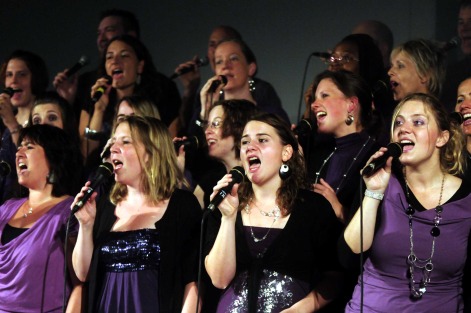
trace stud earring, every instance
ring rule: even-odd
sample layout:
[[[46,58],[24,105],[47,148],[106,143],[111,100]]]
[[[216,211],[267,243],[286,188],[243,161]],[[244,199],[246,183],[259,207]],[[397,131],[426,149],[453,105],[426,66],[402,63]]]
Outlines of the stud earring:
[[[52,184],[56,183],[56,178],[53,171],[52,171],[46,176],[46,180],[48,184]]]

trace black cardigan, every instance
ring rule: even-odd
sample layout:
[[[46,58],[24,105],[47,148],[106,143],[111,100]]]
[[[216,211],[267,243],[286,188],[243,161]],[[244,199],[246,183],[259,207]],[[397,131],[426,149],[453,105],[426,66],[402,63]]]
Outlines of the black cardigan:
[[[191,192],[176,189],[171,197],[167,209],[161,220],[155,224],[160,236],[161,258],[159,273],[159,293],[158,297],[160,313],[181,312],[185,284],[197,280],[199,226],[201,219],[201,211],[198,201]],[[97,215],[95,220],[93,236],[94,240],[94,249],[88,277],[89,281],[88,300],[88,312],[96,312],[95,308],[99,299],[98,293],[101,289],[101,280],[103,276],[104,270],[99,268],[98,253],[102,242],[111,229],[116,220],[115,211],[115,206],[104,198],[97,207]]]

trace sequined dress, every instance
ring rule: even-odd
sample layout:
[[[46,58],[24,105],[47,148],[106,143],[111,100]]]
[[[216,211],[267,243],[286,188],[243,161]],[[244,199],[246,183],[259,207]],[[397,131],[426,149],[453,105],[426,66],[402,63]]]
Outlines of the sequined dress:
[[[97,206],[97,214],[94,227],[94,250],[89,272],[88,305],[86,311],[90,313],[105,312],[143,312],[180,313],[182,308],[184,289],[187,284],[197,280],[198,250],[198,244],[201,215],[201,209],[196,198],[190,191],[176,189],[170,198],[167,209],[161,219],[155,223],[155,230],[143,230],[119,233],[110,231],[116,221],[115,206],[106,199],[101,199]],[[127,308],[112,306],[117,304],[117,299],[125,299],[132,302],[126,304]],[[100,306],[112,308],[100,310]]]
[[[159,236],[156,229],[142,229],[122,232],[110,232],[108,238],[101,247],[100,252],[100,266],[105,269],[99,312],[159,312],[158,306],[159,302],[154,300],[158,297],[158,283],[160,256]]]

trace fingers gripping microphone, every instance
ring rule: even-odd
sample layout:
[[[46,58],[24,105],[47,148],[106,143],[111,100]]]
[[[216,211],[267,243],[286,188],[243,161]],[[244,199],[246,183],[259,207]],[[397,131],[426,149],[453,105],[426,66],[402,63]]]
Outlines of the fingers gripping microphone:
[[[0,177],[4,177],[10,174],[11,170],[11,169],[10,165],[6,162],[4,161],[0,161]]]
[[[221,189],[218,193],[209,204],[207,209],[211,211],[215,211],[213,210],[218,207],[218,206],[231,191],[234,185],[243,182],[245,176],[243,167],[239,166],[235,166],[228,174],[232,174],[232,180],[229,184],[229,185]]]
[[[8,87],[6,88],[0,92],[0,93],[4,93],[11,97],[12,95],[13,97],[13,94],[17,92],[21,92],[23,90],[21,89],[14,89],[10,87]]]
[[[387,147],[388,150],[384,152],[384,154],[378,158],[369,163],[362,171],[362,175],[366,177],[369,177],[375,173],[380,169],[384,167],[389,157],[398,158],[402,153],[402,148],[400,144],[398,143],[389,143]]]
[[[74,64],[71,68],[66,71],[65,75],[69,78],[79,71],[80,69],[89,63],[89,60],[87,56],[83,55],[82,55],[76,64]]]
[[[82,208],[83,206],[88,200],[96,189],[100,185],[108,178],[113,174],[113,167],[111,163],[106,162],[106,163],[101,164],[98,168],[94,178],[91,181],[91,183],[88,189],[82,198],[76,203],[72,209],[71,214],[75,214],[78,210]]]
[[[174,146],[176,151],[178,152],[179,148],[182,146],[184,146],[185,151],[187,151],[187,149],[192,149],[196,150],[198,148],[199,144],[198,138],[195,136],[193,136],[185,140],[177,141],[174,142]]]
[[[99,87],[98,87],[94,94],[92,98],[93,102],[97,102],[105,92],[106,90],[106,86],[101,86]],[[107,80],[107,85],[110,85],[112,82],[112,77],[106,75],[102,78],[106,78]]]
[[[211,84],[209,89],[209,93],[214,93],[220,84],[226,85],[227,83],[227,77],[223,75],[219,75],[219,79],[218,80],[214,80]]]
[[[182,75],[190,72],[194,70],[194,67],[190,66],[180,70],[179,72],[173,73],[170,77],[170,79],[174,79]],[[203,57],[205,58],[200,58],[195,61],[195,65],[197,68],[208,65],[209,63],[209,58],[207,57]]]

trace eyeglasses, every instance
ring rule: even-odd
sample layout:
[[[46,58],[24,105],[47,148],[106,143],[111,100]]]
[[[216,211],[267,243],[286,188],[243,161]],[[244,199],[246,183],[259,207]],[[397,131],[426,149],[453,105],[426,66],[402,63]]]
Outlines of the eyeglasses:
[[[211,128],[213,129],[217,129],[221,127],[222,126],[223,120],[222,120],[218,118],[215,119],[206,125],[205,124],[205,129]]]
[[[359,59],[349,55],[340,56],[336,56],[332,55],[327,59],[326,58],[325,62],[328,65],[330,65],[334,63],[341,65],[354,61],[358,62],[359,60]]]

